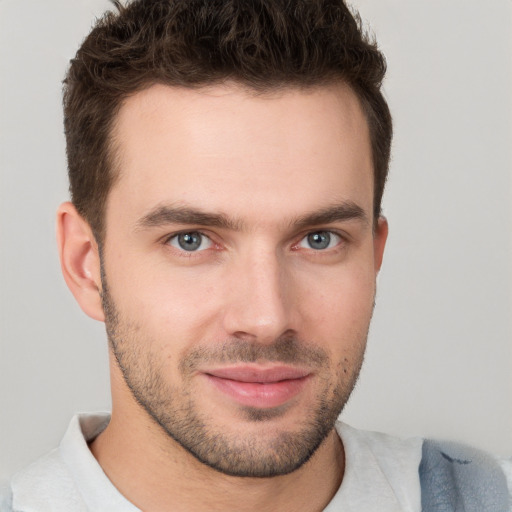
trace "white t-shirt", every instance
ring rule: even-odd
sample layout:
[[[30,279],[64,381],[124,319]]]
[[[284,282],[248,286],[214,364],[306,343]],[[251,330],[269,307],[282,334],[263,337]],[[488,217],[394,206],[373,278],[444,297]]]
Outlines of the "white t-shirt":
[[[123,496],[110,481],[88,448],[87,442],[96,437],[108,425],[109,415],[105,414],[82,414],[74,417],[59,447],[14,476],[11,482],[12,494],[12,508],[5,504],[1,511],[32,512],[141,512]],[[342,423],[337,423],[336,428],[343,442],[346,457],[344,478],[340,488],[327,507],[324,512],[399,512],[421,512],[421,495],[418,468],[421,460],[423,440],[418,438],[404,440],[383,434],[358,430]],[[512,490],[512,460],[502,463]]]

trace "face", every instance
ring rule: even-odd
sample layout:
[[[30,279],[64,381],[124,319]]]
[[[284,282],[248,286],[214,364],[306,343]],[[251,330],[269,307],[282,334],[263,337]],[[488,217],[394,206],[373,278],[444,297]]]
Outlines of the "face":
[[[192,91],[156,85],[129,98],[122,107],[114,132],[120,175],[109,196],[106,212],[106,233],[102,255],[103,304],[110,344],[130,395],[116,399],[137,401],[141,414],[148,415],[166,434],[205,464],[230,475],[264,477],[292,472],[308,460],[332,429],[354,386],[362,362],[375,294],[375,280],[386,236],[384,223],[373,224],[373,186],[371,153],[367,125],[357,100],[349,89],[341,86],[304,91],[291,90],[259,97],[233,85]]]

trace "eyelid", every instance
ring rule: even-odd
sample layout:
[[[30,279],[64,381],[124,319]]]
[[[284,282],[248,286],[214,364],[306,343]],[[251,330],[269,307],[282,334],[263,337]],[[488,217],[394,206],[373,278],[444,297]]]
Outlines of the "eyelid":
[[[195,229],[185,229],[174,232],[165,236],[162,240],[163,244],[170,246],[175,250],[184,255],[189,256],[205,251],[215,245],[216,245],[212,237],[200,229]],[[184,235],[187,234],[198,234],[204,239],[210,241],[207,247],[189,251],[171,243],[172,241],[177,239],[180,235]]]
[[[317,253],[326,252],[335,249],[344,243],[348,241],[349,236],[342,233],[338,230],[331,228],[320,228],[316,229],[311,229],[301,234],[297,242],[294,243],[292,249],[299,249],[304,248],[304,249],[313,251]],[[337,239],[337,243],[331,247],[328,247],[324,249],[315,249],[311,247],[305,247],[300,244],[307,239],[308,235],[309,236],[318,233],[328,233]]]
[[[213,247],[220,249],[222,244],[215,241],[215,235],[207,233],[204,229],[198,228],[190,228],[188,229],[183,229],[167,234],[161,238],[161,243],[165,245],[169,245],[174,249],[183,255],[190,256],[196,255]],[[340,232],[340,230],[332,228],[318,228],[316,229],[309,229],[295,236],[295,242],[292,243],[291,250],[296,250],[301,248],[300,245],[302,241],[312,234],[324,232],[335,236],[339,240],[334,247],[322,249],[305,248],[318,253],[329,251],[351,240],[351,236],[345,232]],[[187,251],[184,249],[177,247],[171,245],[170,241],[176,238],[180,235],[189,233],[197,233],[210,241],[210,245],[207,248],[194,251]]]
[[[203,230],[205,229],[191,227],[193,228],[179,229],[168,233],[161,237],[161,241],[164,243],[167,242],[173,238],[183,234],[198,233],[207,238],[212,239],[212,236]]]

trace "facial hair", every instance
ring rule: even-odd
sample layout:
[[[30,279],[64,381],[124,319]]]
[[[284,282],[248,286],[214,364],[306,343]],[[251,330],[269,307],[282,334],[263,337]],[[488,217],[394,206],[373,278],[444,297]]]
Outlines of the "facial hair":
[[[102,277],[102,301],[109,344],[128,388],[139,405],[166,434],[202,463],[224,474],[240,477],[273,477],[290,473],[298,469],[308,461],[331,432],[356,383],[363,360],[367,332],[356,341],[360,346],[355,359],[349,360],[348,356],[336,364],[323,348],[305,342],[292,335],[282,336],[270,344],[238,339],[234,339],[197,346],[182,355],[178,368],[182,384],[179,389],[172,389],[165,378],[166,373],[162,359],[149,349],[154,344],[142,332],[141,328],[123,316],[112,299],[104,273]],[[249,435],[238,432],[227,432],[216,424],[216,418],[210,416],[199,408],[193,382],[197,369],[208,364],[252,363],[257,361],[272,362],[306,366],[314,371],[320,385],[313,402],[303,414],[300,424],[295,423],[288,428],[261,429],[261,436],[253,429]],[[244,406],[239,409],[244,421],[265,426],[286,413],[288,404],[268,409]]]

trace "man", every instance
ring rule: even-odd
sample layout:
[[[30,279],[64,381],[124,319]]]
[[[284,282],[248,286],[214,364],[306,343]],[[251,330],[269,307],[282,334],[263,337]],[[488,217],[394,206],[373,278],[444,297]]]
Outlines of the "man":
[[[16,476],[11,483],[13,510],[421,510],[447,510],[476,502],[464,478],[480,492],[486,510],[506,510],[508,499],[504,472],[482,454],[458,447],[437,447],[418,439],[405,441],[362,432],[335,423],[356,382],[363,357],[387,231],[380,207],[389,159],[392,120],[380,91],[385,65],[376,47],[367,40],[342,2],[227,1],[135,1],[99,22],[80,49],[67,75],[64,103],[72,202],[62,205],[58,214],[59,247],[64,278],[81,307],[91,317],[105,322],[109,341],[113,404],[112,415],[74,418],[60,448]],[[464,477],[461,485],[452,482],[451,474]]]

